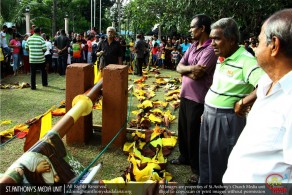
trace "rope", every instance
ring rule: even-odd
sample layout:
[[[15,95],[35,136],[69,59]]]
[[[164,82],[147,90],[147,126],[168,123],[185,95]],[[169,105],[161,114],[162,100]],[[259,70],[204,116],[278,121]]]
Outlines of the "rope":
[[[13,140],[18,136],[18,134],[22,133],[25,129],[19,132],[11,138],[6,141],[2,144],[1,143],[0,148]],[[51,107],[48,111],[41,115],[35,117],[33,118],[38,118],[39,117],[38,121],[39,120],[41,120],[41,117],[47,114],[47,113],[52,111],[56,106],[57,105],[55,105]],[[31,126],[30,124],[28,128]],[[13,129],[15,127],[14,125]]]
[[[2,147],[16,138],[18,134],[22,132],[22,131],[18,133],[11,138],[6,141],[2,144],[0,145],[0,149]]]
[[[129,118],[131,110],[131,108],[130,110],[132,103],[133,91],[133,89],[130,97],[130,101],[128,105],[128,111],[126,120],[115,136],[112,139],[104,148],[96,157],[81,173],[74,181],[74,184],[77,184],[81,179],[89,170],[97,161],[107,149],[115,140],[122,131],[125,127],[126,128]]]

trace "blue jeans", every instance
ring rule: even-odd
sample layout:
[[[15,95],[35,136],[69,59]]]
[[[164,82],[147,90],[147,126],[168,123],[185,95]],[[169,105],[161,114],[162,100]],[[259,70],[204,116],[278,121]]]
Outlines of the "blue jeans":
[[[92,62],[91,52],[87,52],[87,63],[91,64]]]
[[[19,54],[13,54],[13,71],[17,71],[20,66],[20,58]]]

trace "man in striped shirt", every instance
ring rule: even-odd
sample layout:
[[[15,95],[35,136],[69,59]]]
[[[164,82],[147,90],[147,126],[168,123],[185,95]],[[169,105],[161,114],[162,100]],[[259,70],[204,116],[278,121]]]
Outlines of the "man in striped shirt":
[[[36,89],[36,70],[39,68],[41,70],[42,80],[42,84],[44,87],[48,86],[47,75],[47,73],[45,67],[45,56],[44,54],[46,50],[46,45],[44,40],[40,35],[41,32],[39,27],[34,28],[34,34],[30,37],[28,39],[25,46],[25,49],[29,51],[29,59],[31,74],[31,89],[34,90]]]
[[[210,88],[205,98],[205,105],[201,127],[199,156],[200,154],[200,184],[222,184],[222,178],[227,166],[228,157],[240,134],[246,123],[246,114],[250,107],[256,99],[255,90],[258,81],[264,73],[257,63],[256,59],[247,51],[242,47],[239,46],[239,31],[236,22],[230,18],[223,18],[211,25],[210,37],[212,40],[212,46],[216,55],[219,56],[216,67],[213,79],[213,83]]]

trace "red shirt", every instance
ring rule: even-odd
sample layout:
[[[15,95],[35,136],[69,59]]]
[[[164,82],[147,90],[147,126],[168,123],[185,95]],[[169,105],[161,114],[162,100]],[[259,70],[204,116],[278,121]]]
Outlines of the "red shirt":
[[[152,54],[156,55],[157,51],[158,51],[158,47],[153,47],[152,50]]]
[[[13,39],[10,41],[10,45],[17,46],[19,47],[13,47],[13,54],[19,54],[20,52],[21,46],[20,48],[21,44],[20,41],[15,39]]]

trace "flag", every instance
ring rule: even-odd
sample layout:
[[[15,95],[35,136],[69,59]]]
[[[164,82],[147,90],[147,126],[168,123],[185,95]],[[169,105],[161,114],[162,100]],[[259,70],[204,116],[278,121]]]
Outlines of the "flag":
[[[40,139],[52,128],[52,115],[51,111],[49,112],[48,112],[44,115],[43,116],[41,119],[41,127],[39,140]]]
[[[98,68],[99,60],[98,59],[97,59],[94,65],[94,84],[96,84],[102,77],[102,72],[98,70],[100,69]]]
[[[29,131],[27,135],[26,140],[24,146],[24,152],[26,152],[28,150],[42,137],[52,128],[52,117],[51,110],[49,110],[49,111],[42,115],[38,117],[34,118],[30,124]]]

